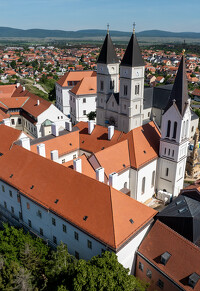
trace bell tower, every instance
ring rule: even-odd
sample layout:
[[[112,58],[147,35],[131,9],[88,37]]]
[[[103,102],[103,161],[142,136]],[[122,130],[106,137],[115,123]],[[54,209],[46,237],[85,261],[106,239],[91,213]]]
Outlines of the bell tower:
[[[186,75],[184,51],[179,67],[177,74],[169,100],[168,104],[166,108],[162,117],[161,129],[161,133],[160,148],[159,153],[160,157],[158,163],[158,167],[157,190],[162,190],[171,193],[175,198],[183,187],[184,180],[188,146],[191,117],[190,104],[190,100],[188,96],[188,88]]]
[[[115,49],[112,42],[109,31],[109,24],[107,27],[107,34],[100,52],[97,62],[97,124],[100,125],[105,126],[106,114],[106,103],[112,93],[117,93],[119,89],[119,60],[116,54]]]
[[[121,62],[120,71],[120,82],[119,105],[120,115],[119,126],[119,130],[127,132],[133,129],[142,125],[143,119],[143,106],[144,86],[144,82],[145,66],[136,36],[135,31],[135,22],[133,28],[133,32],[131,38],[129,42],[123,58]]]

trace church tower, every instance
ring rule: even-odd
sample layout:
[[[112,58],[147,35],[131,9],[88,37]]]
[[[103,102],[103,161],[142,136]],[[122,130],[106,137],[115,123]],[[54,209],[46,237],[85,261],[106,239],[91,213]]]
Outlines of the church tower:
[[[117,57],[109,32],[109,27],[108,25],[107,34],[102,47],[100,53],[99,57],[97,61],[97,124],[99,125],[106,126],[105,122],[107,118],[106,114],[107,102],[109,98],[113,93],[117,93],[119,90],[119,60]]]
[[[127,132],[133,129],[142,125],[143,117],[143,107],[144,85],[145,66],[137,40],[135,33],[135,27],[134,27],[132,35],[126,50],[123,58],[121,62],[120,71],[120,82],[119,105],[119,112],[118,129]]]
[[[189,136],[190,124],[191,120],[190,101],[188,97],[188,87],[186,75],[185,62],[185,57],[183,53],[175,81],[169,100],[168,104],[166,108],[162,117],[161,130],[160,150],[159,151],[160,157],[158,163],[157,191],[162,190],[171,193],[175,198],[179,193],[183,187],[187,155]]]

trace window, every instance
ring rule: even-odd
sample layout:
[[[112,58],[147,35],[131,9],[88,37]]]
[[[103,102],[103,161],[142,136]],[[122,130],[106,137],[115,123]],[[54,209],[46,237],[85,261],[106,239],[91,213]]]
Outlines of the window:
[[[170,156],[170,149],[168,149],[168,156]]]
[[[142,187],[141,194],[144,194],[145,190],[145,182],[146,178],[144,177],[143,176],[142,183]]]
[[[63,224],[63,232],[65,232],[66,234],[67,230],[66,225]]]
[[[74,238],[77,240],[79,240],[79,235],[75,230],[74,234]]]
[[[11,206],[11,211],[14,215],[14,208],[15,207]]]
[[[103,103],[103,99],[101,97],[101,103]]]
[[[22,219],[22,214],[23,213],[19,212],[19,219]]]
[[[159,279],[157,283],[158,287],[161,289],[165,288],[164,287],[164,282],[163,281]]]
[[[142,272],[144,268],[144,266],[140,261],[139,264],[139,268]]]
[[[62,163],[65,163],[65,159],[62,159]]]
[[[86,98],[83,98],[83,103],[86,103]]]
[[[29,227],[33,227],[32,226],[31,220],[28,220],[28,223]]]
[[[3,184],[2,187],[2,191],[5,192],[5,188]]]
[[[56,226],[54,225],[56,225],[56,221],[55,218],[52,218],[52,225]]]
[[[100,90],[103,91],[104,89],[104,82],[102,81],[100,81]]]
[[[174,157],[174,149],[172,152],[172,157]]]
[[[176,139],[177,129],[177,122],[174,122],[174,127],[173,134],[173,138]]]
[[[111,80],[110,83],[110,88],[111,90],[114,89],[114,80]]]
[[[150,112],[148,112],[148,117],[150,117]]]
[[[126,110],[126,104],[124,104],[124,110]]]
[[[15,125],[15,120],[13,119],[11,119],[11,124],[14,125]]]
[[[139,88],[140,86],[139,85],[135,85],[135,95],[139,95]]]
[[[7,210],[7,204],[4,200],[4,206]]]
[[[73,104],[75,102],[75,98],[73,98]]]
[[[168,120],[167,133],[166,137],[169,137],[170,136],[171,122],[172,121]]]
[[[155,170],[154,172],[153,170],[152,175],[151,187],[154,187],[155,179]]]
[[[165,147],[164,153],[166,156],[166,149]]]
[[[87,245],[90,250],[91,248],[92,250],[92,243],[89,239],[87,242]]]
[[[18,124],[21,124],[21,118],[18,118]]]
[[[83,115],[86,115],[86,110],[83,110]]]
[[[75,253],[75,258],[79,260],[79,254],[76,250]]]
[[[128,86],[126,85],[124,85],[124,96],[127,96],[128,92]]]
[[[70,96],[70,100],[72,100],[72,96]]]
[[[12,192],[10,189],[9,192],[10,197],[13,197]]]
[[[18,192],[17,196],[17,200],[19,204],[21,200],[20,198],[20,194]]]
[[[152,277],[152,271],[148,269],[147,268],[146,275],[147,277],[151,279]]]
[[[37,216],[41,218],[42,216],[42,214],[40,210],[37,211]]]
[[[30,209],[30,205],[27,201],[27,209]]]
[[[184,138],[185,130],[185,121],[183,122],[182,135],[182,140]]]
[[[73,154],[73,159],[77,158],[76,157],[76,153],[74,156]]]
[[[137,105],[135,105],[135,109],[137,109]]]
[[[194,131],[194,127],[193,125],[191,131],[193,132]]]
[[[53,237],[53,243],[56,244],[57,244],[57,239],[54,235]]]
[[[169,168],[166,168],[166,176],[168,176],[169,172]]]
[[[44,229],[40,228],[40,235],[44,236],[43,235],[43,230]]]

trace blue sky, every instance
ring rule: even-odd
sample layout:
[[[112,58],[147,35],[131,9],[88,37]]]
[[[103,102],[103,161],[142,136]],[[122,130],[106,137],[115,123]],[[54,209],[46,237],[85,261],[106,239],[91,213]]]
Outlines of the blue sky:
[[[26,29],[33,28],[56,29],[69,30],[90,29],[94,28],[101,29],[105,29],[108,22],[111,30],[132,31],[132,22],[136,21],[136,31],[156,29],[171,31],[189,31],[200,32],[200,0],[152,0],[154,1],[145,0],[69,0],[0,0],[0,26]]]

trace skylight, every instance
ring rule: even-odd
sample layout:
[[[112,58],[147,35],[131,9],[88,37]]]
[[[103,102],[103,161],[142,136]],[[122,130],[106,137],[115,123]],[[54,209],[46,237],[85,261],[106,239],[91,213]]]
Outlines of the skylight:
[[[29,188],[32,189],[34,188],[34,185],[33,185]]]
[[[185,207],[180,209],[177,211],[181,214],[188,211],[188,209],[189,208]]]
[[[88,218],[88,216],[84,216],[83,219],[85,222]]]
[[[60,199],[56,199],[54,203],[57,204],[59,200]]]
[[[11,179],[13,176],[13,174],[11,174],[10,177]]]
[[[189,276],[189,281],[188,282],[189,286],[190,286],[194,289],[200,278],[200,275],[196,274],[198,273],[194,273]]]
[[[132,225],[134,222],[132,218],[129,220]]]

